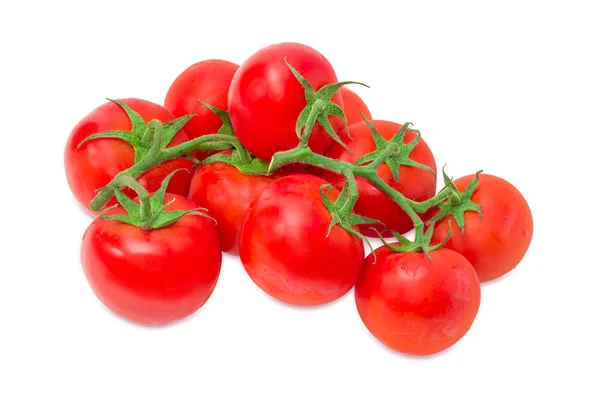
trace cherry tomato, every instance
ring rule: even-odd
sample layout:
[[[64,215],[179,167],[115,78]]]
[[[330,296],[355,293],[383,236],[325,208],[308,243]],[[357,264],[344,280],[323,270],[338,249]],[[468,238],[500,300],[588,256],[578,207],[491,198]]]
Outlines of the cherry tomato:
[[[75,126],[69,137],[65,148],[64,161],[67,179],[71,190],[77,201],[89,212],[89,202],[96,196],[95,191],[106,185],[120,172],[134,165],[134,148],[123,140],[114,138],[102,138],[90,140],[78,147],[81,142],[89,136],[98,133],[117,130],[128,131],[132,129],[131,122],[126,113],[119,105],[113,102],[107,102],[92,111]],[[158,190],[165,177],[175,170],[182,168],[186,169],[176,173],[171,180],[167,189],[168,192],[187,196],[192,174],[193,163],[183,158],[167,161],[145,172],[138,180],[150,193]],[[155,119],[165,123],[176,118],[162,106],[148,101],[132,98],[121,100],[141,116],[146,122]],[[168,146],[174,146],[189,140],[184,131],[180,129]],[[111,205],[117,202],[113,197],[106,205]]]
[[[254,282],[268,294],[284,302],[297,305],[315,305],[328,303],[342,296],[350,290],[358,278],[364,257],[364,247],[362,241],[338,226],[334,226],[327,237],[327,232],[332,217],[322,201],[319,189],[326,182],[320,178],[305,174],[297,174],[281,178],[266,186],[248,213],[242,228],[240,244],[240,255],[243,265]],[[338,193],[334,188],[330,195],[334,199]]]
[[[395,253],[386,246],[382,246],[366,258],[363,267],[363,271],[355,287],[355,297],[359,315],[370,332],[385,345],[399,352],[415,355],[428,355],[437,353],[446,349],[453,345],[465,335],[474,321],[480,305],[480,285],[473,267],[463,256],[452,250],[442,249],[430,253],[431,260],[423,253]]]
[[[235,167],[229,164],[221,162],[215,162],[198,167],[193,177],[190,188],[189,198],[198,204],[208,209],[210,216],[216,219],[220,236],[222,250],[229,253],[238,255],[239,251],[239,238],[243,222],[250,207],[264,188],[280,176],[276,174],[269,176],[252,176],[243,174]]]
[[[106,306],[118,314],[138,323],[159,325],[183,318],[198,310],[208,300],[214,289],[219,276],[222,257],[215,223],[210,218],[188,214],[169,226],[154,230],[142,230],[135,226],[112,220],[95,219],[84,234],[81,256],[84,272],[93,291]],[[199,206],[179,195],[167,194],[165,200],[176,199],[165,211],[194,209]],[[126,214],[120,206],[107,214]]]
[[[498,278],[515,268],[525,255],[531,242],[533,233],[533,220],[531,211],[523,195],[509,182],[499,177],[487,174],[480,174],[480,181],[471,199],[475,203],[480,205],[482,210],[482,219],[476,211],[467,211],[464,216],[465,223],[463,235],[454,218],[449,217],[436,223],[432,240],[433,243],[439,243],[446,237],[450,221],[452,228],[452,234],[445,247],[457,251],[468,259],[474,267],[481,281],[483,282]],[[474,178],[474,174],[456,179],[454,183],[462,193]]]
[[[359,193],[359,198],[355,206],[355,213],[380,220],[388,228],[404,234],[413,228],[413,222],[403,210],[395,202],[365,179],[358,177],[357,182]],[[436,178],[433,173],[425,169],[402,165],[399,170],[399,182],[395,181],[387,164],[382,164],[377,171],[379,175],[386,183],[409,199],[421,201],[431,198],[435,195],[436,185]],[[352,163],[362,156],[376,150],[372,135],[367,123],[363,121],[352,125],[348,129],[352,138],[347,144],[353,155],[337,144],[333,145],[328,153],[329,157],[339,160]],[[409,155],[412,160],[430,167],[433,171],[437,172],[435,159],[426,142],[422,138]],[[375,120],[371,123],[386,140],[391,139],[400,129],[402,125],[392,122],[379,120]],[[321,170],[321,175],[340,190],[346,179],[332,172]],[[370,229],[372,227],[381,232],[385,228],[380,225],[363,225],[358,227],[362,233],[369,236],[376,236],[376,232]],[[404,143],[408,143],[415,138],[416,134],[410,130],[405,133]]]
[[[326,85],[337,82],[337,77],[331,65],[323,55],[308,46],[295,43],[281,43],[261,49],[244,62],[234,76],[230,89],[228,104],[234,131],[242,144],[253,154],[264,160],[269,161],[275,152],[289,150],[298,145],[298,140],[295,130],[297,120],[301,112],[307,105],[304,89],[294,76],[286,64],[285,59],[311,84],[315,91]],[[333,140],[320,125],[316,123],[310,138],[309,145],[314,152],[323,153],[331,146]],[[337,132],[342,130],[344,126],[343,119],[336,116],[329,118],[333,128]],[[343,107],[342,98],[338,91],[330,100]]]
[[[372,116],[367,106],[361,98],[354,92],[350,89],[345,86],[339,90],[343,100],[343,107],[346,117],[348,125],[351,125],[355,123],[361,122],[364,120],[361,114],[362,112],[368,120],[372,120]]]
[[[231,81],[239,66],[228,61],[220,60],[206,60],[194,64],[182,72],[174,81],[168,91],[165,101],[165,108],[178,117],[190,114],[196,114],[186,125],[185,130],[190,138],[196,138],[208,134],[215,134],[222,125],[221,119],[202,104],[200,100],[220,109],[227,110],[228,92]]]

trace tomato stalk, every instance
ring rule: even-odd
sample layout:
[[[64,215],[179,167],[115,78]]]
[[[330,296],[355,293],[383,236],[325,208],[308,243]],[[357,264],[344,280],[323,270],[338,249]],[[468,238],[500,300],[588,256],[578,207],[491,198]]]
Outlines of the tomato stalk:
[[[106,186],[97,190],[97,194],[90,203],[90,209],[93,211],[98,211],[115,195],[115,191],[124,187],[124,178],[138,179],[143,173],[165,161],[177,158],[195,151],[216,151],[225,150],[242,146],[235,137],[225,134],[218,134],[203,136],[178,145],[173,147],[167,148],[164,139],[164,126],[159,120],[153,120],[148,122],[146,132],[143,137],[151,140],[151,145],[145,153],[143,157],[132,166],[116,175]]]

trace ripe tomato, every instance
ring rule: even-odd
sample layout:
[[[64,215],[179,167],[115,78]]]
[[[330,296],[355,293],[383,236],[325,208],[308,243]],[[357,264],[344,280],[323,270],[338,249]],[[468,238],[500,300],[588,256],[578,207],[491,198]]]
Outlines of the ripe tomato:
[[[423,252],[397,253],[384,246],[375,250],[376,262],[372,253],[365,260],[362,273],[355,287],[355,297],[359,315],[370,332],[385,345],[399,352],[416,355],[427,355],[434,354],[450,347],[465,335],[474,321],[480,305],[480,285],[472,265],[462,256],[456,252],[446,249],[430,252],[431,260]]]
[[[364,247],[362,241],[338,226],[333,227],[330,234],[326,237],[331,217],[322,200],[319,189],[326,182],[320,178],[305,174],[297,174],[281,178],[268,185],[261,193],[250,210],[243,224],[240,241],[240,255],[243,265],[254,282],[268,294],[284,302],[297,305],[315,305],[328,303],[340,297],[350,290],[358,278],[364,257]],[[337,197],[338,191],[332,190],[330,197]]]
[[[286,64],[285,59],[309,82],[315,91],[326,85],[337,82],[337,77],[331,65],[323,55],[308,46],[295,43],[281,43],[264,48],[255,53],[241,65],[234,77],[230,87],[228,104],[234,131],[242,144],[253,154],[268,162],[275,152],[289,150],[298,145],[298,140],[295,130],[296,122],[301,112],[307,105],[304,89],[294,76]],[[329,148],[333,141],[320,124],[316,123],[308,144],[314,152],[323,153]],[[334,130],[338,132],[344,128],[343,119],[335,116],[328,118]],[[343,107],[342,98],[338,91],[330,100]]]
[[[346,87],[343,87],[339,90],[343,100],[343,107],[346,117],[348,125],[364,121],[364,120],[361,114],[362,112],[368,120],[372,120],[372,116],[367,106],[361,98],[353,91]]]
[[[115,138],[102,138],[90,140],[78,147],[81,142],[89,136],[98,133],[117,130],[128,131],[132,129],[132,124],[125,111],[117,104],[113,102],[108,102],[95,109],[82,119],[73,129],[67,141],[64,157],[64,161],[67,179],[72,192],[76,199],[85,209],[89,211],[89,203],[96,196],[95,191],[106,185],[120,172],[134,165],[134,150],[128,143],[123,140]],[[157,191],[165,177],[176,169],[184,168],[188,171],[180,171],[175,174],[168,186],[168,192],[183,195],[187,195],[192,174],[193,163],[183,158],[167,161],[145,172],[139,179],[140,183],[150,192]],[[155,119],[166,122],[176,118],[162,106],[148,101],[132,98],[120,100],[140,115],[145,122]],[[169,145],[174,146],[189,140],[184,131],[180,130],[175,136]],[[106,205],[116,204],[116,199],[112,198]]]
[[[178,117],[190,114],[196,114],[186,125],[185,130],[190,138],[196,138],[208,134],[215,134],[222,125],[221,119],[198,101],[201,100],[217,108],[227,110],[228,92],[231,81],[239,66],[228,61],[220,60],[206,60],[194,64],[186,69],[175,79],[167,93],[164,105],[166,109]]]
[[[531,211],[524,197],[512,184],[501,178],[487,174],[480,174],[480,181],[471,198],[473,202],[480,205],[482,210],[482,219],[476,211],[467,211],[464,216],[465,223],[463,235],[454,218],[448,217],[436,223],[432,240],[434,244],[440,242],[447,236],[450,221],[452,228],[452,234],[445,248],[453,249],[467,258],[474,267],[479,277],[480,281],[485,282],[499,277],[514,269],[524,256],[531,242],[533,233],[533,220]],[[454,183],[461,193],[474,178],[474,174],[456,179]]]
[[[221,162],[215,162],[201,166],[197,169],[193,176],[188,197],[198,204],[208,209],[210,216],[216,219],[220,238],[221,247],[223,251],[233,254],[239,254],[239,238],[243,222],[250,207],[264,188],[280,176],[276,174],[269,176],[252,176],[243,174],[235,167],[229,164]]]
[[[400,233],[405,233],[412,229],[413,223],[405,212],[391,199],[372,185],[365,179],[356,177],[359,194],[359,198],[355,206],[355,213],[377,219],[384,223],[387,227]],[[399,182],[395,181],[389,168],[386,164],[381,164],[377,171],[380,177],[390,186],[408,198],[417,201],[422,201],[434,196],[436,188],[436,179],[433,173],[424,169],[408,166],[401,166],[399,170]],[[352,138],[347,144],[353,155],[337,144],[334,144],[328,153],[329,157],[339,160],[353,163],[362,156],[376,150],[376,147],[367,123],[363,121],[352,125],[348,129]],[[436,164],[433,154],[422,138],[410,154],[410,159],[430,167],[436,173]],[[380,120],[375,120],[371,123],[386,140],[391,139],[401,128],[401,124]],[[331,172],[322,170],[322,176],[340,190],[343,186],[346,178]],[[370,236],[377,236],[370,226],[382,231],[384,227],[380,225],[363,225],[359,226],[361,233]],[[410,130],[405,133],[404,143],[408,143],[415,138],[416,134]]]
[[[222,257],[215,223],[208,218],[196,215],[187,215],[167,227],[145,231],[135,226],[115,221],[96,218],[84,234],[81,254],[83,269],[93,291],[106,306],[118,314],[138,323],[149,324],[164,324],[188,316],[200,308],[212,294],[219,276]],[[199,207],[194,203],[178,195],[166,194],[166,201],[175,200],[165,211],[189,210]],[[124,209],[118,207],[106,214],[126,214]]]

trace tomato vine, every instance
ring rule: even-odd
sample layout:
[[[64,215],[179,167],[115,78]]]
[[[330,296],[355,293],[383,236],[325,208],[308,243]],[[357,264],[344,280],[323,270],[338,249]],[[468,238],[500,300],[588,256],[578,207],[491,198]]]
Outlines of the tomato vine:
[[[415,241],[410,241],[398,233],[391,232],[401,242],[401,246],[393,246],[395,251],[410,251],[421,250],[425,252],[436,250],[440,245],[430,246],[431,234],[425,230],[425,224],[419,214],[439,206],[438,212],[427,223],[428,228],[450,215],[458,217],[468,210],[478,211],[479,207],[469,200],[478,182],[461,195],[444,172],[445,186],[438,194],[425,201],[415,201],[408,198],[381,179],[377,172],[379,166],[385,163],[389,166],[395,180],[399,180],[399,167],[403,165],[431,171],[435,175],[431,169],[410,159],[410,154],[420,140],[420,132],[410,128],[412,123],[405,123],[391,140],[385,140],[365,117],[366,122],[371,130],[377,149],[352,163],[336,160],[312,151],[308,143],[314,124],[321,123],[336,141],[340,140],[336,133],[331,133],[328,115],[345,116],[342,110],[328,100],[334,92],[346,84],[362,84],[355,82],[340,82],[315,91],[293,67],[287,64],[306,91],[307,107],[300,114],[296,127],[299,143],[294,149],[275,153],[269,163],[252,156],[233,134],[227,112],[211,106],[199,100],[224,121],[219,133],[202,136],[170,148],[166,148],[165,131],[173,127],[182,127],[194,115],[187,115],[163,124],[156,120],[149,121],[142,138],[147,147],[133,166],[121,172],[106,186],[97,190],[97,194],[90,204],[91,211],[99,211],[123,186],[128,186],[143,173],[165,161],[177,158],[195,152],[232,150],[231,155],[218,153],[210,156],[200,163],[205,164],[218,161],[236,166],[242,173],[250,175],[269,175],[285,165],[300,163],[331,171],[346,177],[346,184],[337,201],[331,203],[324,192],[332,186],[324,185],[322,191],[324,202],[332,214],[331,227],[338,225],[355,235],[365,238],[352,227],[359,224],[379,223],[374,219],[353,214],[353,209],[358,197],[355,177],[362,177],[398,204],[412,221],[415,229]],[[410,143],[404,143],[404,136],[409,129],[418,134]],[[94,138],[115,137],[115,133],[98,133],[83,141]],[[117,134],[123,138],[129,136],[127,132]]]

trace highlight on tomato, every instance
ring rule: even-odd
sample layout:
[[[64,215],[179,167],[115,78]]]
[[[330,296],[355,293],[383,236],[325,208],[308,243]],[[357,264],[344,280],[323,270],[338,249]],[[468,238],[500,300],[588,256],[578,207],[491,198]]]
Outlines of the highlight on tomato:
[[[476,317],[480,303],[480,284],[474,269],[467,259],[455,251],[444,249],[432,251],[427,254],[423,252],[396,252],[384,245],[366,258],[363,266],[363,270],[355,288],[356,305],[361,319],[369,331],[382,343],[395,351],[412,355],[429,355],[438,353],[457,343],[471,327]]]
[[[409,126],[383,120],[364,121],[352,125],[348,128],[351,138],[346,144],[347,149],[335,143],[327,154],[328,157],[345,162],[354,163],[374,152],[387,146],[392,139],[399,140],[398,136],[402,136],[400,144],[402,148],[377,168],[377,174],[388,185],[409,199],[416,201],[423,201],[434,196],[436,191],[436,161],[427,143],[414,131],[406,128]],[[359,176],[356,180],[359,193],[359,197],[354,209],[357,214],[377,219],[386,225],[377,224],[360,225],[360,232],[369,236],[377,236],[377,231],[381,232],[386,228],[403,234],[413,229],[413,222],[404,210],[394,201],[366,179]],[[340,190],[344,185],[347,178],[330,171],[320,170],[322,176]]]
[[[240,241],[240,257],[245,269],[253,281],[265,292],[278,300],[295,305],[318,305],[331,302],[346,294],[354,285],[360,273],[364,256],[363,241],[337,225],[330,227],[332,216],[324,203],[321,188],[327,184],[323,179],[307,174],[297,174],[280,178],[265,187],[251,208],[243,224]],[[340,194],[335,189],[326,196],[333,200]]]
[[[90,210],[89,204],[96,194],[96,190],[105,186],[120,172],[129,168],[142,159],[149,150],[149,145],[145,140],[144,135],[148,129],[147,123],[152,120],[174,123],[164,126],[164,134],[169,147],[178,145],[188,140],[188,136],[174,116],[162,106],[148,101],[134,98],[127,98],[107,102],[93,110],[74,127],[66,143],[64,154],[64,163],[68,184],[75,198],[81,206],[93,214],[98,215]],[[193,163],[182,157],[170,161],[166,161],[142,174],[138,180],[148,191],[153,192],[160,188],[162,182],[170,173],[177,171],[168,185],[168,192],[186,196],[189,188]],[[105,206],[113,205],[116,201],[113,197]]]
[[[488,281],[501,277],[515,268],[526,254],[533,236],[533,217],[527,201],[517,188],[509,182],[499,177],[488,174],[476,174],[459,178],[452,182],[448,177],[445,184],[454,188],[456,197],[450,199],[438,208],[432,242],[439,242],[446,237],[451,226],[451,235],[445,247],[456,251],[467,258],[473,266],[482,282]]]
[[[234,132],[244,146],[254,155],[269,162],[274,153],[291,149],[299,145],[297,122],[300,115],[300,124],[310,135],[309,145],[314,152],[323,153],[331,146],[340,131],[344,128],[342,97],[334,85],[337,81],[336,73],[328,60],[316,50],[303,44],[287,42],[268,46],[256,52],[245,61],[234,75],[229,92],[228,105]],[[314,124],[306,122],[312,109],[319,116]],[[306,102],[309,95],[311,102]]]
[[[138,183],[129,183],[139,194],[138,201],[133,200],[120,191],[115,192],[120,205],[107,210],[91,223],[84,235],[81,251],[82,266],[86,277],[94,293],[107,307],[119,315],[137,323],[151,325],[161,325],[187,317],[203,306],[213,292],[219,276],[222,258],[215,221],[204,214],[198,205],[179,195],[166,193],[168,180],[176,173],[172,173],[163,183],[162,187],[151,196]]]

